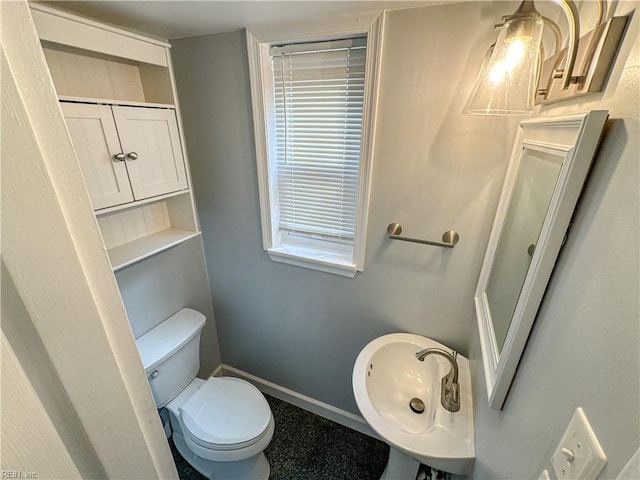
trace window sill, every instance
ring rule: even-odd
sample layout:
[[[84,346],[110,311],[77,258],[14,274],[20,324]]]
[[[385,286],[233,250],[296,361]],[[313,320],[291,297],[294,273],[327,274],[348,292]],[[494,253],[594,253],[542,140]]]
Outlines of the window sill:
[[[354,278],[357,272],[357,267],[352,262],[341,256],[335,255],[329,255],[324,252],[305,248],[278,247],[266,249],[272,261],[279,262],[333,274]]]

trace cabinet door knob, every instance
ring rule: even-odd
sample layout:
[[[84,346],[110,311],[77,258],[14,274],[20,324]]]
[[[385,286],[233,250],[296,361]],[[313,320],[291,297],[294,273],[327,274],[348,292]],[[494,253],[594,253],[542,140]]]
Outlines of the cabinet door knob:
[[[121,152],[114,155],[113,154],[113,159],[120,162],[125,161],[125,157],[124,153]]]
[[[137,160],[138,158],[138,154],[135,152],[131,152],[127,153],[127,158],[131,160]]]

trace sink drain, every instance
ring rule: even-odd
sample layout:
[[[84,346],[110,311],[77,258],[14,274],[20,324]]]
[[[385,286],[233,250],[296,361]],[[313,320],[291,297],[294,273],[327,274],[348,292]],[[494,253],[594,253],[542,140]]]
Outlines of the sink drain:
[[[424,403],[421,399],[417,398],[412,398],[410,401],[409,405],[411,409],[414,413],[420,414],[424,412],[425,408],[425,404]]]

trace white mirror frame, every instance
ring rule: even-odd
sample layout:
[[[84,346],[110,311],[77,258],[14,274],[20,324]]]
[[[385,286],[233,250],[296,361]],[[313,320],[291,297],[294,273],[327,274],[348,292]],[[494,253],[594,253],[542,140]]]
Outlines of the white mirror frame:
[[[595,110],[588,113],[563,117],[550,117],[529,119],[521,122],[516,137],[483,264],[474,298],[478,323],[489,406],[501,411],[552,271],[568,230],[571,218],[600,139],[608,114],[607,110]],[[487,288],[517,176],[521,159],[525,148],[552,153],[564,158],[551,200],[515,309],[501,352],[496,341],[489,303],[487,297]]]

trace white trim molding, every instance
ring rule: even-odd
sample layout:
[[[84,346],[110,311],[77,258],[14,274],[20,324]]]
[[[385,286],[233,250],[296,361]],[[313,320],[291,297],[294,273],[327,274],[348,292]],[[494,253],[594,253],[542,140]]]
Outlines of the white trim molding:
[[[344,426],[376,439],[383,441],[371,428],[362,417],[317,400],[258,377],[223,363],[222,365],[215,370],[212,376],[219,376],[224,375],[234,377],[241,378],[249,382],[255,386],[262,392]]]
[[[253,114],[263,245],[272,260],[325,272],[351,277],[364,268],[366,233],[367,229],[374,141],[375,136],[385,12],[371,12],[366,14],[342,16],[331,21],[319,20],[309,23],[288,25],[251,32],[246,32]],[[363,112],[361,150],[355,234],[353,248],[346,261],[344,255],[307,255],[284,250],[275,240],[279,235],[277,224],[272,215],[277,211],[276,201],[271,192],[276,191],[276,171],[269,160],[274,154],[269,140],[275,134],[268,129],[275,123],[268,116],[273,83],[269,50],[272,45],[302,41],[315,41],[356,36],[367,35],[366,75]]]
[[[380,21],[385,12],[377,9],[369,12],[342,15],[331,19],[320,18],[298,23],[291,23],[267,26],[263,28],[252,28],[252,34],[259,43],[274,44],[294,43],[303,38],[309,41],[322,41],[334,38],[356,36],[368,33],[375,23]]]

